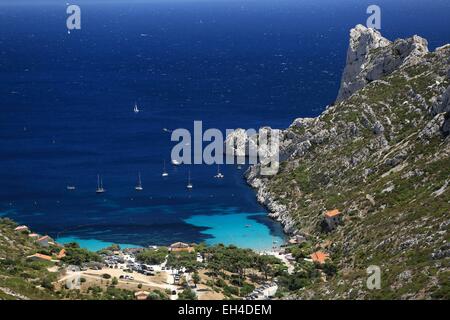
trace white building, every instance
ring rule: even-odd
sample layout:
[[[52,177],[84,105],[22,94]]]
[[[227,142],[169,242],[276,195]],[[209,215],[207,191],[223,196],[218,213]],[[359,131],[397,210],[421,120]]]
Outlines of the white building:
[[[38,244],[44,247],[48,247],[53,244],[54,244],[54,243],[51,238],[47,235],[42,237],[38,239],[37,240]]]

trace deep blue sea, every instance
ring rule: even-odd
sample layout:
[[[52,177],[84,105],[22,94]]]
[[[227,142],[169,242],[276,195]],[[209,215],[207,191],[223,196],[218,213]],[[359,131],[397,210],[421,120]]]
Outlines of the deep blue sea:
[[[170,165],[170,151],[174,144],[163,129],[192,128],[194,120],[202,120],[204,128],[258,128],[266,125],[284,129],[297,117],[317,116],[336,97],[347,51],[349,28],[367,20],[366,8],[372,1],[303,1],[209,1],[205,0],[177,1],[78,1],[82,11],[82,29],[68,33],[66,26],[66,1],[5,1],[0,2],[0,215],[10,217],[40,233],[47,233],[63,242],[78,240],[86,247],[96,249],[109,243],[133,245],[167,244],[177,241],[235,244],[260,250],[271,248],[273,242],[282,243],[284,238],[280,225],[267,217],[265,209],[256,203],[254,191],[248,187],[242,177],[245,167],[240,170],[235,166],[222,166],[223,180],[214,179],[216,166],[198,165],[174,167]],[[450,42],[450,1],[377,1],[382,9],[382,34],[391,39],[418,34],[428,38],[431,49]],[[96,195],[97,173],[102,175],[106,194]],[[142,174],[143,192],[134,191],[138,173]],[[186,190],[188,170],[192,172],[193,191]],[[167,161],[168,178],[162,178],[163,160]],[[136,101],[142,112],[132,113]],[[67,185],[77,186],[75,191],[66,190]]]

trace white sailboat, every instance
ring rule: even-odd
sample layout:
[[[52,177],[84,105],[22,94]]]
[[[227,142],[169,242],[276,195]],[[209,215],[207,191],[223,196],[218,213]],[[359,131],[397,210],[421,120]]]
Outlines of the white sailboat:
[[[177,159],[172,159],[172,161],[171,161],[173,165],[177,166],[181,164],[180,161],[176,160]]]
[[[134,113],[139,113],[140,111],[138,107],[137,103],[135,103],[134,110],[133,109]]]
[[[138,176],[138,183],[136,187],[135,188],[136,191],[142,191],[143,189],[141,179],[141,175],[139,171]]]
[[[191,182],[190,171],[188,173],[188,183],[186,187],[188,188],[186,189],[193,189],[193,186]]]
[[[76,189],[76,187],[72,185],[67,185],[66,189],[67,187],[67,190],[72,191]]]
[[[164,159],[163,171],[162,173],[162,177],[167,177],[169,175],[166,170],[166,163]]]
[[[217,175],[214,176],[214,178],[216,178],[220,179],[224,178],[224,176],[220,171],[220,166],[218,163],[217,168]]]
[[[101,194],[99,193],[104,193],[106,191],[103,187],[102,179],[99,174],[97,177],[98,183],[96,191],[96,193]]]

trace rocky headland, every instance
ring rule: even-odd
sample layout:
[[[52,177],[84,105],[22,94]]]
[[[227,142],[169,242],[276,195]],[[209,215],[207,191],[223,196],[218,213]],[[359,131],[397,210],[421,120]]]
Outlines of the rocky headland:
[[[359,25],[351,30],[347,61],[336,102],[316,118],[298,118],[283,132],[280,153],[280,170],[276,176],[261,176],[259,165],[251,166],[246,173],[247,182],[256,189],[258,201],[268,208],[271,217],[281,222],[286,233],[304,235],[319,247],[325,247],[340,271],[333,280],[318,283],[297,293],[299,298],[428,298],[448,294],[449,265],[450,247],[448,243],[448,227],[450,223],[450,137],[450,44],[430,52],[426,40],[418,36],[392,41],[384,38],[378,31]],[[383,285],[381,290],[370,291],[365,287],[366,269],[369,265],[379,265],[383,273]],[[342,214],[341,224],[334,230],[323,230],[324,212],[337,208]]]

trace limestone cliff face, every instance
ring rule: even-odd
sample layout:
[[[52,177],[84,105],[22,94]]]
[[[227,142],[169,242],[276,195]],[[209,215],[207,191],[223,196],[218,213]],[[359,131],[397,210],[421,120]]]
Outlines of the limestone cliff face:
[[[425,40],[417,36],[404,40],[389,41],[373,30],[358,25],[351,33],[349,53],[338,100],[334,105],[328,107],[318,118],[300,118],[295,120],[290,127],[282,131],[280,172],[272,177],[260,176],[258,165],[250,167],[246,173],[247,182],[257,190],[257,199],[270,210],[270,216],[282,223],[287,233],[304,234],[316,246],[327,240],[333,243],[327,250],[339,270],[338,275],[326,283],[318,282],[297,294],[303,298],[392,298],[415,299],[445,296],[445,279],[449,279],[447,266],[450,255],[448,240],[450,201],[450,44],[428,53]],[[365,268],[372,264],[380,266],[384,273],[383,289],[379,291],[368,291],[364,284]],[[343,224],[328,235],[320,229],[324,211],[338,208],[343,213]]]
[[[406,40],[400,39],[392,42],[382,37],[380,33],[373,29],[367,28],[361,25],[358,25],[350,31],[350,43],[347,54],[346,66],[342,77],[340,90],[337,99],[338,103],[349,97],[355,92],[363,87],[368,83],[389,74],[403,64],[412,64],[416,63],[428,52],[427,41],[421,37],[415,36]]]

